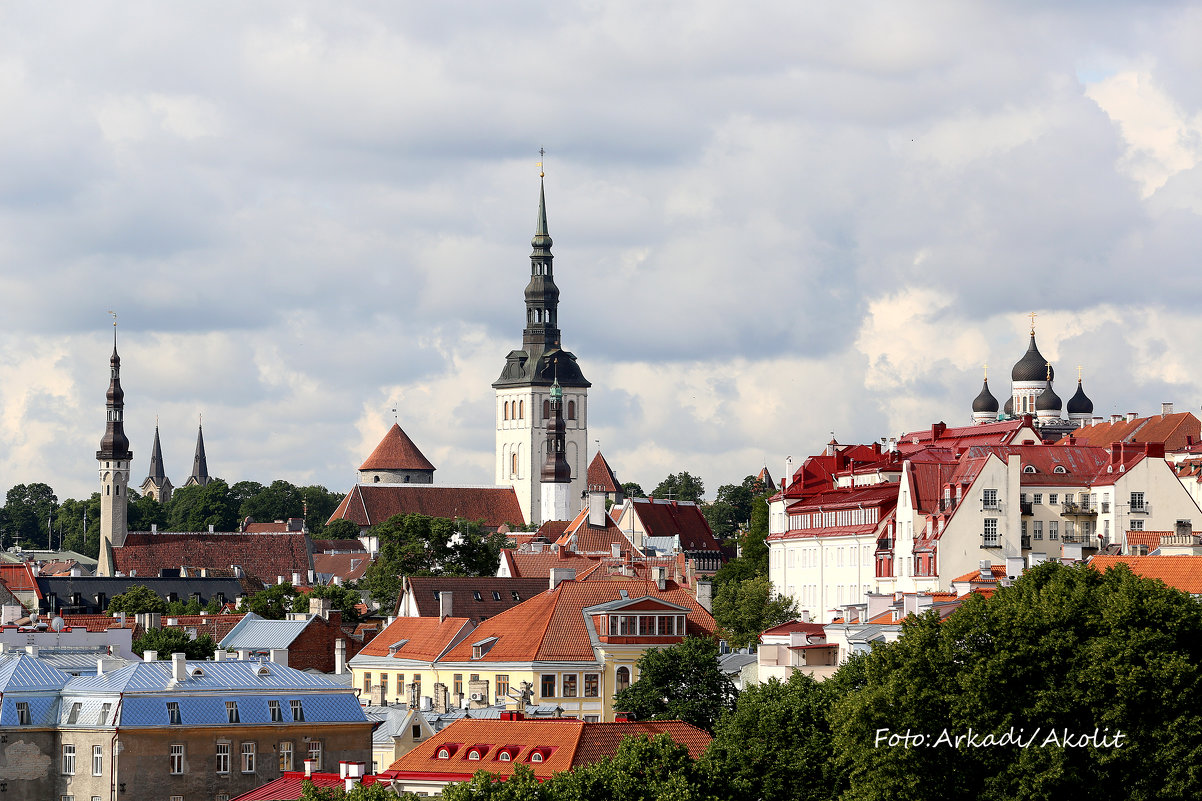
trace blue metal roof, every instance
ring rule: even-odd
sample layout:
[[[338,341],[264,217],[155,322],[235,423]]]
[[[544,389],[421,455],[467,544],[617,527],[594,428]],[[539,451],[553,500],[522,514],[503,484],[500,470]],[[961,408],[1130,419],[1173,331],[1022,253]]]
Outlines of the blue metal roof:
[[[233,690],[272,691],[308,690],[346,693],[348,688],[321,675],[311,674],[274,663],[256,660],[202,661],[190,661],[186,663],[186,680],[177,684],[172,681],[171,662],[166,659],[151,663],[139,662],[101,676],[80,677],[70,680],[66,691],[70,693],[163,693],[186,694],[200,692],[227,692]],[[204,675],[192,675],[198,668]]]
[[[57,723],[57,714],[56,705],[58,701],[57,695],[26,696],[14,696],[6,694],[0,707],[0,727],[18,729],[22,728],[17,707],[18,703],[27,704],[29,708],[30,720],[29,724],[24,724],[30,727],[54,727]]]
[[[181,695],[174,698],[138,696],[126,697],[122,705],[120,725],[124,727],[170,725],[168,702],[178,703],[180,708],[180,727],[209,725],[216,726],[331,723],[344,722],[367,722],[355,695],[345,692],[327,695],[268,695],[193,696]],[[227,702],[237,703],[239,723],[233,724],[228,720]],[[278,722],[271,719],[269,699],[279,703],[283,720]],[[294,722],[291,705],[294,700],[301,702],[304,720]]]
[[[57,690],[65,685],[71,677],[37,658],[23,653],[17,653],[0,656],[0,693],[23,691]]]
[[[249,649],[263,651],[274,649],[287,649],[314,618],[303,620],[266,620],[250,612],[229,631],[219,644],[221,648],[228,650]]]

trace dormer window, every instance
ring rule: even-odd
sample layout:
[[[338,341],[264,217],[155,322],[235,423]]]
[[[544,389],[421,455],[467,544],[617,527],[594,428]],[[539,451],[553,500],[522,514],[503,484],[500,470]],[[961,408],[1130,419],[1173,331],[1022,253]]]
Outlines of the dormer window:
[[[227,719],[229,723],[240,723],[240,717],[238,709],[237,702],[233,701],[226,701]]]
[[[179,704],[178,702],[168,702],[166,704],[169,720],[169,725],[182,725],[182,721]],[[107,710],[104,711],[107,717]]]
[[[472,659],[480,659],[489,652],[489,651],[497,641],[497,637],[491,637],[484,640],[472,644]]]
[[[511,762],[512,757],[509,751],[503,749],[498,756],[499,761],[504,762]]]
[[[395,655],[408,641],[408,639],[402,639],[390,645],[388,649],[389,655]]]
[[[470,749],[467,755],[467,759],[473,761],[478,761],[481,757],[481,753],[478,749],[472,748],[474,749]]]
[[[71,707],[67,722],[69,724],[74,724],[78,722],[79,717],[82,707],[82,702],[74,702]]]
[[[1027,474],[1033,474],[1037,472],[1035,467],[1032,465],[1027,465],[1023,467],[1023,472]]]
[[[17,702],[16,705],[18,721],[18,725],[31,725],[31,717],[30,708],[28,702]]]
[[[302,703],[300,700],[292,700],[290,704],[292,716],[294,722],[304,722],[305,718]]]
[[[493,591],[493,597],[494,601],[501,601],[501,596],[499,591]]]
[[[190,674],[192,678],[203,678],[205,675],[204,670],[198,666],[193,668]]]
[[[446,747],[440,748],[437,754],[437,759],[450,759],[451,753]]]
[[[1053,473],[1060,474],[1064,474],[1068,472],[1065,467],[1061,465],[1057,465],[1054,469]]]
[[[474,600],[478,602],[482,601],[482,595],[480,591],[474,591],[473,596]]]
[[[529,761],[533,763],[542,763],[546,756],[546,749],[535,749],[530,753]]]
[[[282,723],[283,721],[282,709],[278,700],[272,699],[268,701],[271,722],[276,723]]]

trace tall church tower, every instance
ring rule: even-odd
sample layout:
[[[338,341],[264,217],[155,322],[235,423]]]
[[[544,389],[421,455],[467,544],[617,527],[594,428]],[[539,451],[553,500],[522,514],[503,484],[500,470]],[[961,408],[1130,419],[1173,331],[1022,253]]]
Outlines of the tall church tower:
[[[541,505],[541,521],[566,521],[572,519],[570,499],[571,471],[566,458],[566,430],[562,412],[562,389],[557,380],[550,389],[551,418],[546,429],[545,459],[541,471],[542,492]]]
[[[558,383],[562,392],[565,458],[570,471],[569,515],[578,509],[585,486],[587,443],[587,391],[591,384],[583,375],[573,354],[561,349],[557,315],[559,292],[553,277],[552,240],[548,232],[544,189],[540,172],[540,194],[535,234],[532,240],[531,275],[524,294],[526,319],[522,349],[509,352],[500,377],[492,384],[496,392],[496,484],[514,486],[526,522],[542,522],[542,477],[540,468],[546,461],[547,439],[541,436],[553,422],[551,391],[558,371]]]
[[[101,483],[100,551],[99,555],[98,574],[102,576],[115,575],[113,548],[124,545],[128,529],[127,493],[133,454],[129,448],[129,442],[123,430],[123,392],[120,382],[120,360],[116,345],[116,332],[114,328],[114,347],[110,361],[111,377],[106,399],[106,430],[97,453]]]
[[[186,487],[207,485],[210,481],[203,437],[203,425],[201,421],[198,425],[198,431],[192,471],[184,486]]]

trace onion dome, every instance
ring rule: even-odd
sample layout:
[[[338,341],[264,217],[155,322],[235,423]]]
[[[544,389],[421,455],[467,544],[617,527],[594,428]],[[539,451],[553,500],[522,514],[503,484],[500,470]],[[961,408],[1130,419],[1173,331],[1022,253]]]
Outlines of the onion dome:
[[[1067,407],[1067,411],[1069,415],[1073,415],[1092,416],[1094,408],[1092,401],[1087,397],[1083,391],[1081,380],[1079,377],[1077,391],[1068,402]]]
[[[1050,380],[1043,392],[1037,397],[1035,405],[1037,413],[1054,412],[1059,413],[1062,408],[1062,401],[1052,388]]]
[[[978,396],[974,399],[971,410],[975,413],[987,413],[996,414],[999,409],[999,402],[991,393],[988,387],[987,379],[985,380],[981,391]]]
[[[1007,399],[1003,407],[1003,414],[1007,417],[1014,417],[1014,408],[1013,397]]]
[[[1028,348],[1025,354],[1014,366],[1012,370],[1012,381],[1021,382],[1035,382],[1054,379],[1054,373],[1048,365],[1047,361],[1037,348],[1034,332],[1032,331]]]

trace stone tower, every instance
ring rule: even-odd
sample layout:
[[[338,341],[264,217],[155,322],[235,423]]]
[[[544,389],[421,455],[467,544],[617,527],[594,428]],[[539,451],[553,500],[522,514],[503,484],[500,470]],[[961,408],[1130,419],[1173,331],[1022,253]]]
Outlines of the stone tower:
[[[545,463],[547,443],[542,435],[551,421],[551,390],[557,378],[562,392],[565,451],[565,458],[570,469],[569,514],[575,510],[584,491],[585,461],[587,453],[587,391],[591,384],[584,377],[573,354],[561,349],[557,315],[559,292],[553,277],[552,240],[548,232],[544,190],[540,175],[540,194],[535,234],[532,243],[530,280],[524,292],[526,317],[522,349],[509,352],[501,375],[492,385],[496,391],[496,484],[514,486],[526,522],[541,522],[542,480],[540,467]]]
[[[120,358],[117,351],[116,333],[114,329],[114,347],[110,362],[111,377],[106,399],[106,430],[96,454],[101,482],[101,497],[100,546],[98,574],[102,576],[114,576],[114,562],[113,549],[124,545],[128,529],[127,494],[133,455],[129,448],[129,442],[123,430],[123,392],[120,381]]]
[[[541,472],[541,521],[566,521],[572,518],[570,496],[572,474],[566,456],[566,429],[562,411],[562,389],[556,380],[550,391],[550,418],[546,427],[545,456]]]

